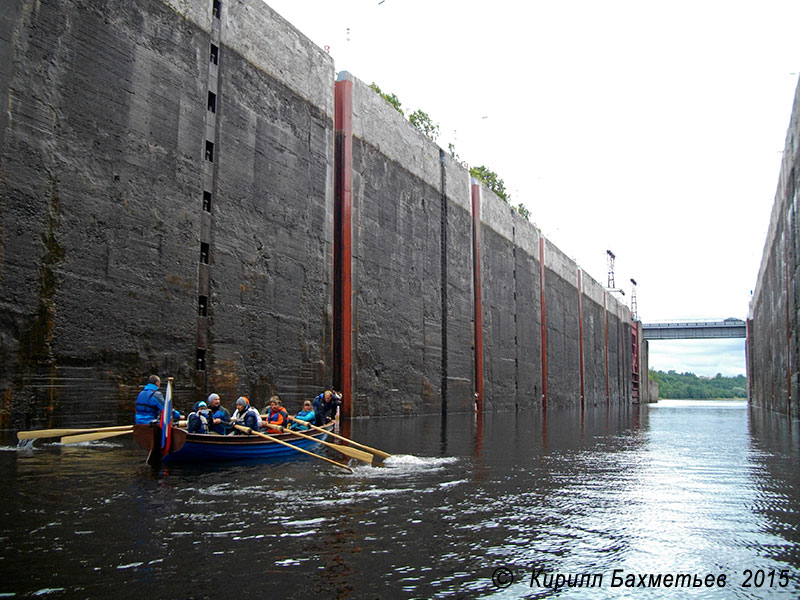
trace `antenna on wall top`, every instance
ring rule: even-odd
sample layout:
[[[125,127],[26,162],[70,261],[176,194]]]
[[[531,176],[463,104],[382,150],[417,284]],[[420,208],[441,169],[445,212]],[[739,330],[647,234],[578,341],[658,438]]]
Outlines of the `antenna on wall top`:
[[[615,292],[619,293],[623,296],[625,295],[624,290],[616,288],[615,285],[614,268],[615,258],[616,258],[614,254],[611,250],[607,250],[608,270],[608,279],[606,291],[611,292]]]
[[[638,321],[638,313],[637,290],[637,282],[632,278],[630,279],[632,286],[631,300],[630,307],[632,320]]]

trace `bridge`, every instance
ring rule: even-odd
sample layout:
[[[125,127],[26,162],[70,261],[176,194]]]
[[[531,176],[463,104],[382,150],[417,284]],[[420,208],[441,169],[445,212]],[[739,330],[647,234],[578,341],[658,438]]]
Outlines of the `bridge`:
[[[670,322],[642,324],[643,338],[647,340],[686,339],[713,339],[736,338],[746,338],[746,323],[742,319],[728,318],[720,321],[704,321]]]

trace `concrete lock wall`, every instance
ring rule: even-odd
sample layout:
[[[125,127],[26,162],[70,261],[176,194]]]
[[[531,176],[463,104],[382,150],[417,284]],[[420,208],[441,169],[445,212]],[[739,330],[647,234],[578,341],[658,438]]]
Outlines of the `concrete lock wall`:
[[[587,404],[629,402],[631,398],[631,331],[629,310],[584,273],[579,291],[578,266],[507,204],[484,187],[471,185],[467,170],[448,157],[363,82],[345,72],[337,82],[349,121],[342,118],[341,151],[346,168],[340,179],[352,178],[350,205],[340,213],[351,215],[347,237],[351,254],[344,267],[352,285],[344,300],[352,308],[351,338],[342,344],[350,365],[346,373],[351,385],[343,390],[353,416],[430,413],[473,410],[473,392],[482,390],[482,410],[503,410],[580,404],[582,388]],[[471,261],[476,250],[480,258],[476,265]],[[477,327],[482,339],[473,337]]]
[[[354,416],[474,411],[476,390],[483,411],[577,405],[607,403],[630,402],[630,317],[627,309],[594,282],[532,226],[486,188],[472,184],[468,171],[426,138],[360,80],[345,77],[350,96],[340,96],[331,58],[259,0],[225,0],[221,3],[169,0],[42,3],[14,0],[0,16],[0,118],[0,427],[127,422],[143,380],[152,372],[175,377],[175,403],[182,411],[213,390],[229,403],[243,393],[258,407],[275,392],[293,409],[328,385],[346,386],[347,411]]]
[[[800,85],[796,92],[790,123],[787,133],[779,180],[761,264],[751,302],[748,322],[747,361],[750,404],[796,416],[800,410],[798,378],[800,369],[800,352],[798,322],[800,313],[800,237],[798,220],[800,185]]]
[[[212,2],[40,2],[18,0],[5,7],[0,25],[0,92],[3,96],[0,227],[0,382],[2,425],[23,427],[52,422],[85,424],[129,421],[137,391],[151,371],[176,377],[176,403],[183,411],[212,387],[230,401],[243,392],[260,402],[275,389],[290,397],[306,396],[326,384],[330,367],[330,295],[333,65],[331,59],[261,2],[225,0],[220,16],[212,15]]]

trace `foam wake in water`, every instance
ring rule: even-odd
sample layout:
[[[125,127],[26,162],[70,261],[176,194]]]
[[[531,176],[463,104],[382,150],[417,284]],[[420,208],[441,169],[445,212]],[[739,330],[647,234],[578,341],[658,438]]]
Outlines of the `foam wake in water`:
[[[384,466],[396,466],[407,465],[423,467],[439,467],[448,464],[456,463],[458,459],[455,457],[420,457],[412,455],[403,455],[397,454],[385,459]]]
[[[0,446],[0,451],[9,451],[13,452],[22,451],[29,451],[39,449],[32,445],[32,440],[20,440],[17,446]]]
[[[60,442],[52,442],[48,444],[52,446],[71,447],[78,447],[105,448],[119,448],[124,447],[120,444],[102,441],[86,441],[84,442],[80,442],[74,443],[64,444]]]
[[[355,472],[357,476],[375,478],[398,477],[439,471],[459,461],[457,457],[422,457],[411,455],[393,455],[380,463],[376,463],[375,466],[361,465],[355,466]]]

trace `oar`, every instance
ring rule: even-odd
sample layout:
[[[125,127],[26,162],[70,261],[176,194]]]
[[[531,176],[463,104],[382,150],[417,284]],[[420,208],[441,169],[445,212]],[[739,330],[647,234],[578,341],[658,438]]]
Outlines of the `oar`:
[[[131,425],[96,428],[77,428],[49,429],[25,431],[19,431],[17,434],[18,440],[66,436],[83,433],[110,431],[121,431],[131,429]]]
[[[85,434],[73,435],[61,438],[61,443],[66,444],[97,440],[127,434],[133,432],[133,428],[131,425],[128,430],[123,431],[109,432],[89,433]]]
[[[351,468],[343,464],[310,452],[270,435],[265,434],[237,424],[233,424],[234,428],[248,434],[253,434],[279,443],[299,452],[309,455],[313,457],[330,463],[347,470],[352,473],[354,472]]]
[[[264,424],[270,428],[277,429],[282,432],[286,432],[308,439],[315,441],[333,449],[345,455],[356,459],[371,465],[374,459],[373,455],[363,451],[343,445],[333,444],[305,434],[295,430],[290,430],[282,426],[269,423]]]
[[[291,420],[308,426],[316,430],[328,433],[332,437],[346,441],[353,445],[368,451],[383,459],[391,457],[392,455],[382,451],[354,441],[344,436],[339,435],[317,426],[305,421],[299,420],[291,416],[288,416]]]

